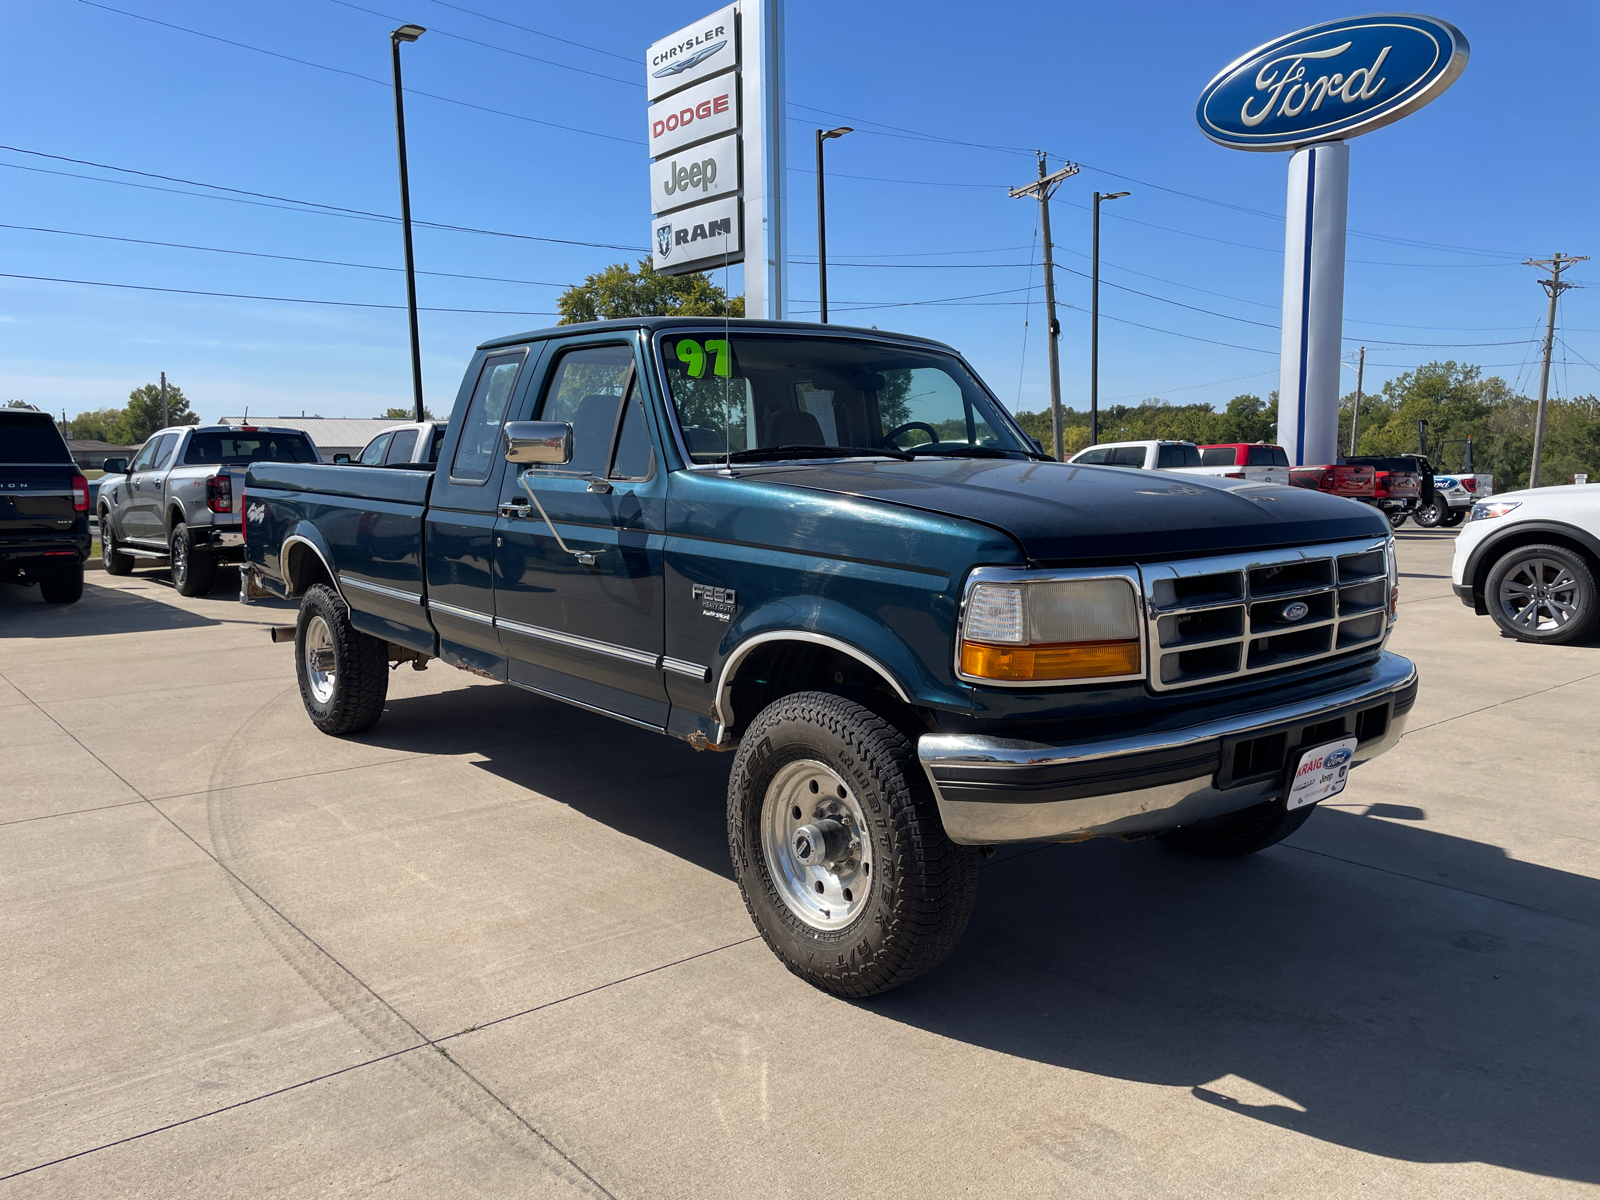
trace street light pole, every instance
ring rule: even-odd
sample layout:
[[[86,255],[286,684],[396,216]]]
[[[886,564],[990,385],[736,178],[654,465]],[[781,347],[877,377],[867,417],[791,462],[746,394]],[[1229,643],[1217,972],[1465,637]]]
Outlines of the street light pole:
[[[405,134],[400,46],[402,42],[414,42],[426,31],[422,26],[406,24],[391,32],[392,67],[395,103],[402,219],[409,321],[409,329],[414,399],[414,419],[418,422],[424,421],[425,411],[421,367],[412,229]]]
[[[1098,444],[1098,320],[1100,222],[1100,206],[1102,202],[1128,196],[1130,192],[1124,191],[1110,194],[1093,193],[1092,280],[1091,313],[1091,391],[1090,399],[1091,417],[1090,445]]]
[[[820,323],[828,323],[824,172],[824,142],[853,132],[853,127],[839,127],[827,131],[816,129],[816,152],[817,202],[820,316]]]

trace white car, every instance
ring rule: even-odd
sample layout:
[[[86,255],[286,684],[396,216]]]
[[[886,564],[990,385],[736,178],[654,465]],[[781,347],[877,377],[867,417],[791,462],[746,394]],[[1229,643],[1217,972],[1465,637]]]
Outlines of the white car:
[[[1426,528],[1443,527],[1448,528],[1460,524],[1473,504],[1494,495],[1493,476],[1488,474],[1458,473],[1454,474],[1434,474],[1434,501],[1415,510],[1413,518],[1419,526]]]
[[[1473,504],[1467,523],[1456,537],[1451,582],[1457,596],[1480,615],[1490,615],[1506,634],[1526,642],[1561,644],[1580,638],[1600,617],[1596,578],[1600,575],[1600,486],[1568,485],[1510,492]]]
[[[1188,441],[1152,440],[1096,444],[1074,454],[1067,461],[1071,464],[1116,466],[1140,469],[1180,471],[1184,473],[1221,476],[1229,473],[1225,469],[1203,466],[1200,447]]]
[[[335,463],[354,463],[371,466],[392,466],[414,464],[435,464],[447,429],[447,421],[425,421],[399,424],[376,434],[354,461],[344,454],[334,455]]]

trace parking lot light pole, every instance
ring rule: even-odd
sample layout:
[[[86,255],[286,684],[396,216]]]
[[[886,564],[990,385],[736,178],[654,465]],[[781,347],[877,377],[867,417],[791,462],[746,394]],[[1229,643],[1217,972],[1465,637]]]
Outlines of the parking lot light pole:
[[[392,65],[395,103],[405,266],[408,302],[410,347],[414,397],[414,419],[418,422],[425,420],[425,412],[421,369],[417,303],[404,119],[400,46],[402,42],[414,42],[426,32],[425,27],[407,23],[391,32]]]
[[[1091,420],[1090,445],[1098,444],[1098,305],[1100,254],[1100,206],[1103,201],[1112,200],[1130,195],[1127,191],[1107,194],[1093,192],[1092,279],[1091,310],[1091,379],[1090,396]]]
[[[852,127],[838,127],[827,131],[816,129],[816,162],[819,275],[820,313],[820,323],[828,323],[824,172],[824,141],[839,138],[854,131]]]

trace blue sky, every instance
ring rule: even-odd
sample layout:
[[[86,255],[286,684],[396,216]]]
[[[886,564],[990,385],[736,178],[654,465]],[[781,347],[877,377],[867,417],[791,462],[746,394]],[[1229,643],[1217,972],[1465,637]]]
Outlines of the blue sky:
[[[716,7],[706,1],[515,4],[512,0],[286,0],[219,5],[195,0],[54,0],[6,6],[0,168],[0,273],[369,305],[404,305],[399,227],[379,217],[398,212],[387,31],[405,20],[431,29],[405,56],[407,100],[414,218],[516,236],[418,228],[419,298],[421,314],[425,385],[431,407],[447,410],[474,345],[488,337],[552,323],[560,287],[618,260],[642,258],[649,230],[643,54],[647,44]],[[1037,410],[1048,399],[1035,207],[1004,192],[1034,176],[1033,148],[1083,164],[1055,205],[1065,402],[1087,404],[1088,280],[1089,197],[1093,190],[1134,192],[1103,210],[1101,401],[1221,402],[1276,386],[1286,155],[1231,152],[1206,141],[1192,119],[1197,92],[1229,60],[1273,36],[1357,10],[1299,3],[1011,5],[788,3],[791,241],[796,257],[815,259],[812,129],[845,123],[859,132],[829,145],[830,300],[835,319],[934,336],[962,348],[1008,405]],[[1480,363],[1531,392],[1546,301],[1524,257],[1599,252],[1594,45],[1600,7],[1559,0],[1539,6],[1451,2],[1427,9],[1463,29],[1473,49],[1465,75],[1433,106],[1352,143],[1345,334],[1368,345],[1368,387],[1433,357]],[[410,399],[403,310],[235,299],[0,277],[0,393],[68,412],[117,404],[164,369],[208,420],[239,413],[371,416]],[[1563,298],[1553,388],[1565,395],[1599,392],[1600,304],[1593,289]],[[796,263],[791,282],[802,315],[816,304],[815,267]],[[1586,263],[1568,278],[1600,280]]]

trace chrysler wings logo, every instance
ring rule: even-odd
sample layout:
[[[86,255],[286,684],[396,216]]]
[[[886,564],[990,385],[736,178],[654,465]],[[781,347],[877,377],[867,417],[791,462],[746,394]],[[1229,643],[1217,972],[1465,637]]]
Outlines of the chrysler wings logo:
[[[652,72],[654,78],[667,78],[686,71],[715,54],[729,43],[725,39],[702,48],[694,53]]]

